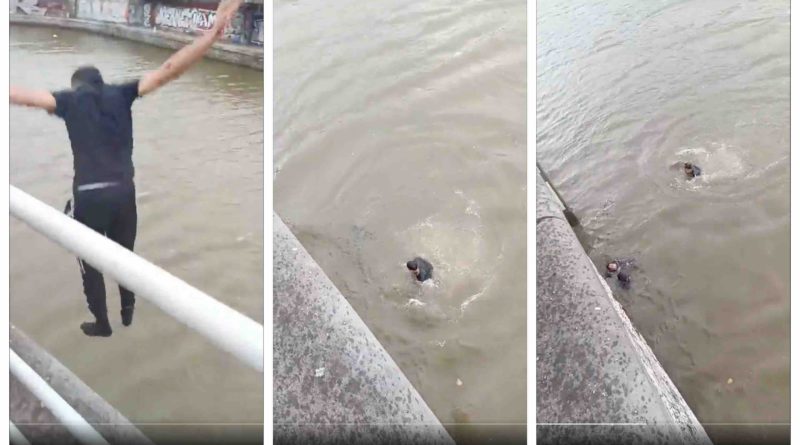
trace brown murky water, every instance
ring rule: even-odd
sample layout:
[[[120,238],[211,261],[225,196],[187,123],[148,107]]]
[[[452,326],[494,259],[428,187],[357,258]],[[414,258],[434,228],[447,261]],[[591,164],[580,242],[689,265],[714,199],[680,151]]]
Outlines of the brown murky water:
[[[204,60],[182,78],[134,105],[134,154],[140,224],[135,248],[140,255],[257,321],[263,323],[263,77],[260,71]],[[225,437],[233,430],[260,434],[263,420],[263,377],[139,297],[134,325],[124,329],[119,320],[119,295],[114,283],[107,279],[109,310],[115,335],[108,339],[87,339],[77,326],[88,318],[76,260],[68,253],[12,217],[10,241],[10,278],[11,322],[31,336],[132,421],[149,424],[141,428],[146,432],[176,431],[182,428],[202,431],[206,438]],[[10,38],[11,83],[56,90],[68,86],[72,70],[83,64],[96,64],[109,82],[130,79],[160,65],[171,53],[166,50],[84,33],[13,26]],[[11,183],[60,210],[71,193],[72,159],[64,122],[41,111],[11,108],[10,161]]]
[[[526,5],[524,1],[416,1],[383,0],[372,2],[281,1],[275,4],[274,115],[274,207],[376,335],[443,423],[494,424],[497,430],[523,430],[526,417]],[[436,285],[419,287],[411,278],[403,263],[418,254],[429,259],[435,266]],[[458,440],[470,436],[449,425]]]
[[[600,1],[562,2],[547,0],[538,2],[537,69],[537,130],[538,158],[584,223],[587,249],[598,264],[613,256],[635,256],[641,268],[630,291],[615,290],[618,298],[702,423],[770,424],[789,423],[789,256],[789,130],[790,126],[789,65],[789,1],[662,1],[658,2]],[[703,168],[703,176],[689,183],[667,167],[680,160],[695,162]],[[713,440],[728,426],[709,426]]]

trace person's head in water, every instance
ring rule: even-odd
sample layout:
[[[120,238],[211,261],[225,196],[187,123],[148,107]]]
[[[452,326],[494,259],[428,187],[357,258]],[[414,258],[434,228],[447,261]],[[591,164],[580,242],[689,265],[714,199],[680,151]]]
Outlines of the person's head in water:
[[[85,66],[77,69],[73,74],[71,78],[71,86],[73,89],[77,89],[81,87],[90,87],[96,89],[102,87],[104,83],[101,73],[95,66]]]
[[[416,276],[419,276],[420,271],[418,266],[416,260],[411,260],[406,263],[407,268]]]
[[[619,269],[619,265],[616,261],[612,261],[607,264],[607,271],[613,273],[617,272]]]
[[[433,267],[430,262],[420,257],[417,257],[412,260],[406,263],[408,270],[412,272],[417,281],[423,282],[432,278],[433,274]]]
[[[685,162],[683,166],[683,170],[687,178],[687,179],[691,179],[697,176],[699,176],[701,171],[699,167],[690,162]]]

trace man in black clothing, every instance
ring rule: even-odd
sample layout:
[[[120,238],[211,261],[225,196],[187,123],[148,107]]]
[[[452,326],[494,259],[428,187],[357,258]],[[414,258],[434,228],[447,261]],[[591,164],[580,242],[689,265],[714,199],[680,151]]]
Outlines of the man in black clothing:
[[[157,70],[146,74],[136,81],[119,84],[106,84],[98,68],[87,66],[75,70],[71,80],[71,89],[53,93],[46,91],[11,87],[10,100],[12,104],[42,108],[65,121],[72,148],[74,169],[73,190],[75,219],[128,249],[133,250],[137,227],[137,214],[134,182],[132,118],[131,108],[135,100],[146,95],[179,76],[203,56],[221,35],[225,27],[243,0],[227,0],[220,3],[212,29],[173,55]],[[79,259],[84,291],[90,311],[96,320],[80,324],[82,331],[89,336],[110,336],[112,332],[107,313],[104,277],[97,269]],[[122,323],[128,327],[132,322],[135,300],[133,292],[120,286]]]
[[[432,278],[433,272],[433,266],[426,260],[420,257],[417,257],[412,260],[407,262],[407,268],[413,273],[415,277],[418,281],[423,282],[427,280]]]
[[[676,169],[682,169],[687,180],[690,180],[702,174],[702,169],[695,164],[689,162],[677,162],[670,167]]]
[[[621,287],[628,289],[631,283],[631,275],[632,270],[637,267],[634,258],[626,258],[624,259],[615,259],[606,264],[606,277],[610,278],[616,273]]]
[[[684,173],[688,179],[692,179],[696,177],[701,175],[701,169],[696,165],[689,162],[685,162],[683,167]]]

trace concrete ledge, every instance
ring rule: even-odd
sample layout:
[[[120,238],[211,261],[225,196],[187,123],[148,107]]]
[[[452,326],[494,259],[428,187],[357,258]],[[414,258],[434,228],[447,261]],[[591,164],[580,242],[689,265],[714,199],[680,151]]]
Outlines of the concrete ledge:
[[[543,443],[570,443],[711,444],[708,436],[642,337],[636,330],[583,249],[573,231],[563,217],[555,214],[552,202],[555,197],[540,190],[543,181],[537,176],[537,424],[558,424],[537,426],[537,438]]]
[[[111,444],[153,445],[151,441],[145,436],[122,415],[52,356],[18,329],[12,326],[10,330],[10,347],[68,403],[92,425]],[[26,437],[33,443],[74,443],[75,441],[63,427],[57,425],[58,421],[38,402],[30,392],[14,379],[12,378],[11,417]]]
[[[536,180],[536,204],[537,202],[536,214],[537,222],[541,221],[548,218],[556,218],[566,221],[566,217],[563,215],[564,208],[560,201],[552,192],[542,176],[537,171]]]
[[[107,22],[101,22],[67,18],[17,14],[10,14],[10,25],[17,25],[40,26],[80,30],[140,42],[164,48],[178,49],[192,42],[196,36],[188,34],[164,31],[147,28]],[[209,50],[206,57],[263,71],[263,48],[226,43],[217,43]]]
[[[639,425],[635,424],[599,425],[595,424],[591,425],[580,424],[574,425],[537,425],[537,443],[544,444],[575,445],[628,445],[651,444],[655,443],[675,445],[694,442],[682,442],[676,438],[672,425],[662,424]],[[741,443],[763,443],[765,442],[743,442]]]
[[[274,233],[273,262],[274,286],[274,364],[274,440],[276,444],[312,443],[319,444],[453,444],[452,440],[436,417],[396,364],[346,300],[277,215],[273,214]]]

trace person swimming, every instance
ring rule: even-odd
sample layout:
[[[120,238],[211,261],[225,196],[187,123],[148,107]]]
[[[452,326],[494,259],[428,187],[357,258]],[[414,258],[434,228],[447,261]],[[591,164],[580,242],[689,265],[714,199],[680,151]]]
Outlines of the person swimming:
[[[690,180],[696,177],[701,175],[702,171],[698,166],[690,162],[678,162],[674,164],[673,163],[672,168],[678,169],[682,169],[687,179]]]
[[[431,263],[421,257],[417,257],[412,260],[406,263],[408,269],[413,273],[415,277],[419,282],[423,282],[427,280],[432,278],[433,274],[433,267]]]
[[[616,272],[617,278],[623,288],[629,287],[631,280],[631,272],[635,267],[635,260],[631,258],[625,259],[614,259],[607,263],[606,268],[606,277],[608,278],[612,277]]]
[[[692,179],[696,177],[701,175],[701,169],[694,164],[689,162],[685,162],[683,166],[684,172],[688,179]]]

